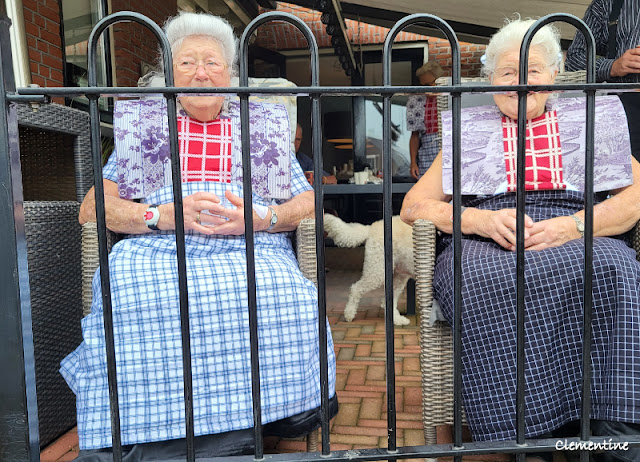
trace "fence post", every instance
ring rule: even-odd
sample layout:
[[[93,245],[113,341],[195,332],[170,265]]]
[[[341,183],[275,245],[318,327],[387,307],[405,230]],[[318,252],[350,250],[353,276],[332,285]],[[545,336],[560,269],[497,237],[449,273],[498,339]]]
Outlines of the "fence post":
[[[9,29],[11,22],[7,15],[4,1],[0,1],[0,234],[2,238],[0,244],[0,292],[3,302],[0,308],[0,367],[4,375],[0,383],[0,459],[7,462],[30,461],[35,462],[39,460],[39,443],[35,380],[35,368],[33,344],[23,202],[17,130],[17,110],[7,102],[7,92],[16,92],[12,65]]]

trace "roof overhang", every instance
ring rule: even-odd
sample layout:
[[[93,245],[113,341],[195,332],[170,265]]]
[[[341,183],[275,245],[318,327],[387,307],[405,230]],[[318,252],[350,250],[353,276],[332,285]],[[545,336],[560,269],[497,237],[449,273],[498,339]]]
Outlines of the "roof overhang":
[[[512,0],[508,1],[500,0],[451,1],[417,0],[341,0],[340,4],[344,17],[390,28],[399,20],[410,14],[419,13],[428,13],[439,17],[446,21],[456,33],[458,40],[475,43],[485,43],[504,23],[505,19],[515,18],[518,14],[523,18],[538,18],[551,13],[570,13],[581,19],[591,0]],[[572,40],[575,34],[575,28],[565,23],[557,23],[565,46]],[[445,37],[438,29],[428,27],[417,26],[405,29],[407,31],[437,37]],[[316,0],[290,0],[290,2],[312,9],[316,7]]]

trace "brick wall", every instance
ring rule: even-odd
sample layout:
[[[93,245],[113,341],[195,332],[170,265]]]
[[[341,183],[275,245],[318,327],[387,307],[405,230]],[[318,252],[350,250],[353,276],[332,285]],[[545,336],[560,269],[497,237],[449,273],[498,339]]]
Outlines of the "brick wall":
[[[113,35],[114,48],[112,51],[115,57],[115,85],[123,87],[130,86],[137,86],[137,82],[141,74],[141,62],[155,65],[158,57],[158,42],[153,33],[146,28],[136,23],[119,23],[111,28]],[[167,18],[176,14],[177,10],[177,0],[112,0],[112,12],[125,11],[139,11],[161,26]]]
[[[473,44],[465,42],[460,42],[461,68],[461,77],[475,77],[480,76],[481,70],[481,65],[480,58],[484,53],[486,45]],[[429,60],[436,59],[441,66],[445,69],[447,75],[451,75],[451,53],[449,44],[447,40],[438,38],[429,38]]]
[[[42,86],[53,87],[63,86],[63,64],[62,43],[60,29],[60,12],[58,0],[23,0],[25,29],[32,77],[32,83]]]
[[[32,83],[48,87],[63,86],[63,60],[61,30],[61,12],[58,0],[23,0],[25,25],[32,78]],[[111,28],[114,39],[115,73],[116,79],[115,86],[137,86],[137,81],[141,74],[141,62],[156,64],[158,45],[152,32],[137,23],[121,23]],[[141,12],[161,26],[169,16],[175,15],[177,11],[177,0],[112,0],[112,12],[128,10]]]

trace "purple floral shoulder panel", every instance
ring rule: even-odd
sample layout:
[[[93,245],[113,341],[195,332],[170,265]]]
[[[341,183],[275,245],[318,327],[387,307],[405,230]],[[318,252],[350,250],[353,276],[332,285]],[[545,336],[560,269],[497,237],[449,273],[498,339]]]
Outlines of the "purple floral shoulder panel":
[[[501,120],[501,113],[495,105],[463,109],[461,119],[462,195],[489,195],[506,191],[506,172]],[[596,99],[594,178],[594,188],[595,192],[611,190],[632,184],[631,155],[629,136],[626,116],[620,100],[615,96],[601,96]],[[584,191],[584,168],[586,144],[585,140],[586,120],[585,98],[560,98],[547,101],[548,108],[557,110],[562,153],[564,181],[569,189]],[[452,194],[452,111],[445,111],[442,115],[443,190],[444,194]]]
[[[120,197],[127,199],[144,198],[161,188],[172,184],[167,111],[165,99],[143,100],[117,101],[114,110],[114,138],[115,138],[118,174],[118,185]],[[291,198],[290,152],[291,148],[289,118],[284,106],[277,104],[249,102],[250,116],[252,176],[253,193],[265,198],[286,199]],[[242,183],[242,152],[241,148],[239,103],[230,102],[227,110],[220,113],[220,118],[230,118],[232,122],[232,181]]]

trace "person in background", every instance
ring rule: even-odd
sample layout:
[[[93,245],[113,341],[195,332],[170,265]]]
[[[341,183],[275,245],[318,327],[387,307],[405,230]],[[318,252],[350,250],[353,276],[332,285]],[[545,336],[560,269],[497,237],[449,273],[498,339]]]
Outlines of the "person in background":
[[[307,172],[309,171],[313,171],[314,169],[313,159],[304,153],[300,151],[300,147],[303,140],[303,130],[300,124],[298,122],[297,126],[295,139],[294,141],[296,153],[296,157],[303,171]],[[330,174],[325,170],[323,170],[323,184],[336,184],[337,180],[335,176]]]
[[[601,82],[619,82],[640,83],[640,0],[594,0],[586,10],[583,20],[590,28],[595,39],[596,49],[596,81]],[[627,117],[633,156],[640,161],[640,93],[636,92],[619,93],[618,95],[623,104]],[[586,68],[586,42],[582,33],[578,31],[568,51],[565,66],[567,71],[574,71]]]
[[[584,243],[584,220],[585,98],[552,98],[548,92],[528,93],[526,102],[527,136],[525,183],[526,197],[525,236],[525,431],[526,437],[571,437],[581,409]],[[462,198],[461,230],[462,234],[462,392],[467,420],[475,440],[514,440],[516,436],[516,173],[518,94],[514,92],[493,95],[495,105],[466,108],[461,114]],[[640,381],[640,264],[626,234],[640,220],[640,165],[631,155],[624,108],[616,96],[599,96],[596,100],[593,231],[593,305],[591,361],[591,413],[593,434],[602,436],[640,434],[640,389],[633,385]],[[440,232],[433,278],[433,293],[449,323],[453,324],[453,302],[452,113],[442,113],[442,150],[426,173],[405,196],[400,216],[410,225],[418,219],[429,219]],[[517,85],[521,42],[535,20],[513,20],[489,40],[483,71],[492,85]],[[548,24],[534,35],[529,53],[528,84],[552,85],[561,66],[560,33]],[[639,449],[608,454],[626,461],[640,459]],[[552,453],[528,453],[529,457],[552,461]]]
[[[428,169],[440,150],[438,139],[438,124],[437,95],[424,94],[422,95],[411,95],[408,99],[406,107],[407,128],[412,132],[410,140],[411,174],[415,179],[419,179]],[[429,86],[434,86],[437,78],[441,77],[444,73],[442,67],[435,61],[429,61],[419,68],[416,72],[420,85]]]

